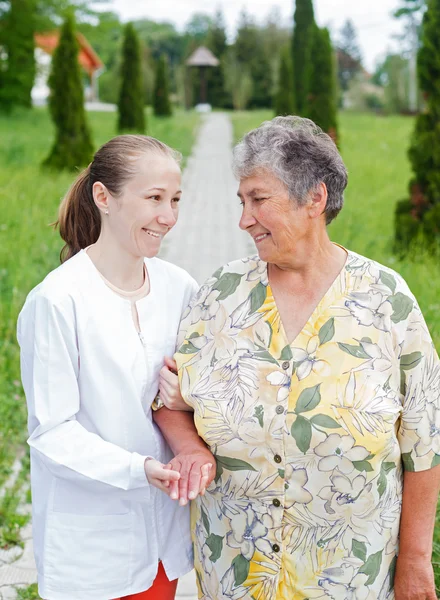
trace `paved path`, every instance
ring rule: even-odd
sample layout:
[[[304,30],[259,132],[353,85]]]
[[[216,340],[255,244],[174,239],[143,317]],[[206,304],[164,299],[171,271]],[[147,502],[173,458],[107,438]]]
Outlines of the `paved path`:
[[[203,283],[218,267],[227,262],[255,252],[255,248],[249,235],[241,231],[238,226],[241,211],[237,191],[237,183],[234,178],[231,169],[232,128],[228,116],[221,113],[212,113],[206,117],[184,174],[183,185],[183,192],[178,223],[165,239],[163,250],[160,256],[182,267],[192,274],[199,283]]]
[[[237,185],[230,169],[232,136],[232,128],[227,116],[218,112],[205,116],[192,155],[188,161],[184,175],[183,186],[184,191],[178,224],[165,240],[160,256],[186,269],[200,284],[221,265],[231,260],[253,253],[254,247],[249,237],[238,229],[240,206],[236,195]],[[0,550],[0,600],[15,600],[16,596],[15,586],[26,586],[37,581],[32,546],[31,524],[23,528],[24,551],[17,547],[7,551]],[[194,571],[180,580],[176,600],[196,600],[197,596]],[[25,512],[30,512],[30,506],[24,504],[21,509]],[[21,463],[17,460],[14,472],[18,472]]]

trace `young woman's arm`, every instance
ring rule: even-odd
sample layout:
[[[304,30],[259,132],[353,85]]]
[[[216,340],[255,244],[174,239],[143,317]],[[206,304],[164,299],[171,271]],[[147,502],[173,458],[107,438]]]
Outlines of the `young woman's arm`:
[[[54,302],[39,290],[29,297],[20,315],[18,326],[18,338],[21,349],[21,361],[22,379],[29,412],[28,424],[30,435],[28,442],[34,452],[38,452],[46,467],[58,477],[73,480],[79,485],[94,487],[99,491],[129,493],[131,497],[144,501],[150,498],[149,481],[164,490],[167,479],[178,479],[179,475],[166,470],[159,462],[129,451],[106,441],[96,434],[89,431],[78,422],[76,416],[80,408],[80,396],[77,378],[79,374],[79,357],[76,339],[74,306],[69,296],[57,298]]]
[[[193,414],[188,412],[173,410],[164,407],[152,413],[153,418],[176,457],[169,463],[172,468],[180,473],[180,480],[171,484],[171,498],[175,499],[180,498],[180,504],[185,505],[187,501],[195,498],[199,493],[203,494],[206,487],[214,480],[216,469],[216,463],[214,457],[198,434],[194,423]]]

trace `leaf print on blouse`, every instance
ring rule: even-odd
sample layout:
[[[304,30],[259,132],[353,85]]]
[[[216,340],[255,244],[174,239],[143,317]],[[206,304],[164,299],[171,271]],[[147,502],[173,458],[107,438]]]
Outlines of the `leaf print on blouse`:
[[[368,372],[356,373],[352,371],[342,392],[338,383],[338,404],[333,406],[334,413],[344,422],[346,431],[350,432],[351,425],[363,436],[371,434],[377,438],[379,434],[389,432],[397,416],[401,412],[401,405],[397,393],[393,389],[386,392],[380,384],[373,389],[368,377]]]
[[[199,555],[201,562],[201,574],[196,563],[196,572],[198,584],[202,594],[200,597],[205,600],[209,600],[214,597],[218,600],[239,600],[246,597],[248,592],[247,588],[235,584],[234,568],[232,566],[220,580],[217,572],[210,558],[211,550],[207,544],[204,544]],[[215,596],[211,596],[214,592]]]
[[[357,358],[364,359],[360,365],[351,370],[354,372],[367,369],[384,373],[392,368],[393,364],[393,358],[394,352],[391,344],[391,340],[387,337],[382,341],[382,349],[377,343],[373,343],[370,338],[365,337],[358,341],[357,345],[351,344],[338,343],[339,349],[348,354]]]
[[[212,354],[214,361],[221,359],[220,365],[216,367],[220,368],[223,363],[228,361],[234,354],[237,346],[235,337],[239,334],[240,330],[234,328],[231,323],[231,320],[223,306],[219,306],[214,315],[205,318],[208,322],[204,335],[193,335],[188,341],[195,349],[200,351],[197,360]],[[191,365],[193,361],[189,361],[185,366],[187,367]],[[185,353],[190,353],[181,348],[179,351]]]
[[[269,419],[266,419],[265,428],[255,427],[255,421],[248,421],[240,426],[240,435],[241,441],[249,445],[249,456],[255,459],[258,457],[266,457],[269,451],[273,455],[277,454],[278,449],[283,437],[284,427],[277,415]]]
[[[320,458],[318,465],[318,469],[323,472],[332,471],[337,468],[341,472],[345,474],[353,472],[357,463],[364,461],[369,457],[370,453],[364,446],[355,446],[355,440],[352,436],[346,435],[342,436],[336,433],[331,433],[326,440],[322,442],[315,447],[314,451]],[[372,470],[371,465],[369,470]]]
[[[305,350],[301,348],[292,348],[292,358],[295,363],[297,376],[300,381],[309,376],[311,372],[324,377],[330,373],[330,366],[326,361],[316,358],[316,353],[320,344],[320,339],[318,335],[314,335],[309,340]]]

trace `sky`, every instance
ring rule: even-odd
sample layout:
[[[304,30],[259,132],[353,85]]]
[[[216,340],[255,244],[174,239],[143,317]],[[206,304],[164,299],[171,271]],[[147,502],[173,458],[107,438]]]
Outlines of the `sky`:
[[[372,72],[376,63],[386,52],[396,44],[392,37],[396,33],[400,32],[402,25],[392,17],[392,12],[399,6],[399,0],[314,0],[315,16],[318,25],[329,27],[334,39],[347,17],[352,20],[356,28],[365,68]],[[228,29],[228,35],[233,38],[239,13],[244,6],[257,21],[262,22],[273,6],[278,6],[281,12],[283,23],[291,24],[294,8],[294,0],[123,0],[113,0],[105,7],[119,14],[123,21],[139,18],[148,18],[158,21],[170,21],[181,31],[193,13],[200,12],[213,15],[219,6],[222,9]]]

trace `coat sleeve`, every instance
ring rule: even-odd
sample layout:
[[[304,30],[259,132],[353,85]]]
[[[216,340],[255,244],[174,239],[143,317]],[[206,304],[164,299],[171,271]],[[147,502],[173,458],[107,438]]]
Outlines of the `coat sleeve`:
[[[21,374],[28,407],[28,427],[30,436],[28,442],[33,452],[37,453],[48,469],[57,477],[70,480],[101,492],[128,494],[132,500],[146,501],[150,500],[150,486],[144,471],[145,457],[122,448],[89,431],[78,422],[76,416],[80,408],[80,395],[78,381],[80,359],[77,346],[74,307],[70,298],[55,302],[37,290],[28,298],[19,318],[17,335],[21,351]]]

